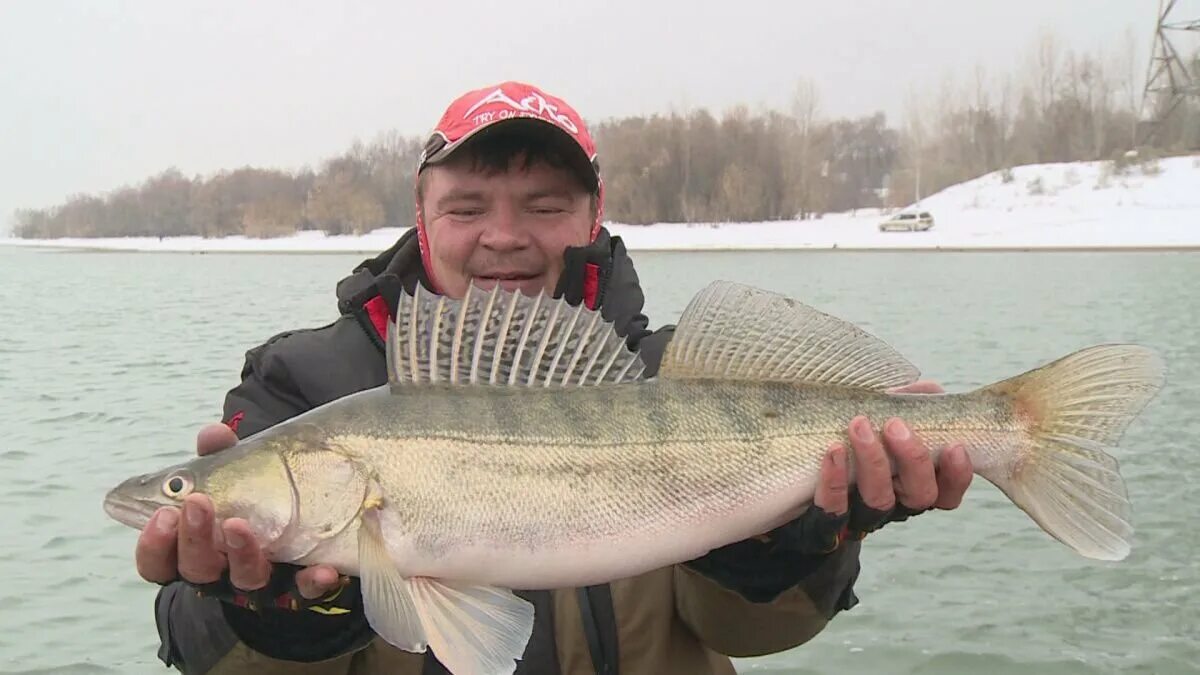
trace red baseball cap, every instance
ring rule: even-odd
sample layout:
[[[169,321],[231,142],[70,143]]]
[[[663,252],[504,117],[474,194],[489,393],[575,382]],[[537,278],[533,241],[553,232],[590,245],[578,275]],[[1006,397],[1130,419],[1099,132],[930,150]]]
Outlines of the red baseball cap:
[[[569,150],[564,154],[577,173],[597,196],[596,217],[590,234],[593,241],[599,233],[603,215],[604,186],[600,174],[595,144],[581,116],[566,102],[532,85],[514,81],[505,82],[467,92],[452,102],[443,114],[421,153],[417,174],[427,167],[444,161],[469,140],[488,130],[501,128],[533,134],[542,134],[559,141],[570,139],[564,146]],[[420,208],[416,208],[416,224],[422,259],[429,279],[437,289],[429,254],[428,239]]]
[[[542,133],[571,140],[567,147],[577,148],[579,152],[568,152],[569,159],[592,191],[598,190],[601,182],[595,144],[581,116],[566,102],[531,85],[513,81],[509,81],[468,92],[451,103],[434,129],[421,154],[418,173],[429,165],[444,161],[466,142],[482,132],[500,127],[510,128],[519,125],[530,133]]]

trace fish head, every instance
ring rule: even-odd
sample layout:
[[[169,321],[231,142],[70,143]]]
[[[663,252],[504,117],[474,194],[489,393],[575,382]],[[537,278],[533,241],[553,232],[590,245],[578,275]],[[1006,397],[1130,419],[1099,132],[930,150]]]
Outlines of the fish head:
[[[131,477],[110,490],[104,499],[104,509],[111,518],[130,527],[143,529],[157,509],[164,507],[182,507],[185,498],[193,494],[205,495],[211,500],[216,518],[222,520],[235,517],[245,519],[254,535],[263,546],[269,546],[281,538],[292,522],[296,509],[296,501],[290,475],[282,456],[269,444],[243,442],[231,448],[152,472]]]

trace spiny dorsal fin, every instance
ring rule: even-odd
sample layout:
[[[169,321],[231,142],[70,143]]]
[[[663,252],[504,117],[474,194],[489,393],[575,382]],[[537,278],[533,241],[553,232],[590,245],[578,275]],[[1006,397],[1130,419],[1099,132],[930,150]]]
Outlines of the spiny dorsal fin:
[[[732,282],[719,281],[709,285],[698,294],[684,311],[664,355],[659,374],[662,378],[710,378],[739,380],[788,381],[833,384],[879,390],[910,384],[918,378],[918,370],[888,345],[851,324],[784,296]]]
[[[418,285],[413,295],[401,294],[394,321],[389,323],[386,350],[391,384],[447,383],[452,384],[486,384],[510,386],[566,386],[624,382],[640,379],[646,369],[640,357],[629,349],[610,323],[604,320],[598,311],[551,298],[543,292],[532,297],[495,288],[489,292],[471,286],[461,301],[428,292]]]

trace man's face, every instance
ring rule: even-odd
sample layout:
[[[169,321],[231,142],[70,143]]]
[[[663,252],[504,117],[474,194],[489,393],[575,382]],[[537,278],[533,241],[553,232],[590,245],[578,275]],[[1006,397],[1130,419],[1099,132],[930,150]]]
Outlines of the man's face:
[[[443,294],[460,299],[472,283],[488,291],[498,284],[505,290],[519,290],[527,295],[553,291],[562,272],[564,248],[589,244],[592,224],[591,204],[589,195],[569,171],[537,163],[525,168],[518,157],[506,173],[473,172],[470,166],[438,165],[427,169],[423,196],[424,214],[434,278]]]

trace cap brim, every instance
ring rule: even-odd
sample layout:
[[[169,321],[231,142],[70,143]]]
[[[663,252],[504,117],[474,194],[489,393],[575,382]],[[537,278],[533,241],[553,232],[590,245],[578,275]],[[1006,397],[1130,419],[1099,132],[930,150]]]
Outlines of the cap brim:
[[[459,149],[470,142],[498,133],[518,133],[538,136],[559,146],[564,150],[563,155],[590,189],[594,191],[598,188],[599,180],[597,168],[594,163],[594,157],[589,157],[584,150],[569,133],[551,122],[535,118],[525,117],[518,117],[498,121],[475,128],[452,143],[447,143],[426,157],[420,168],[445,162]]]

